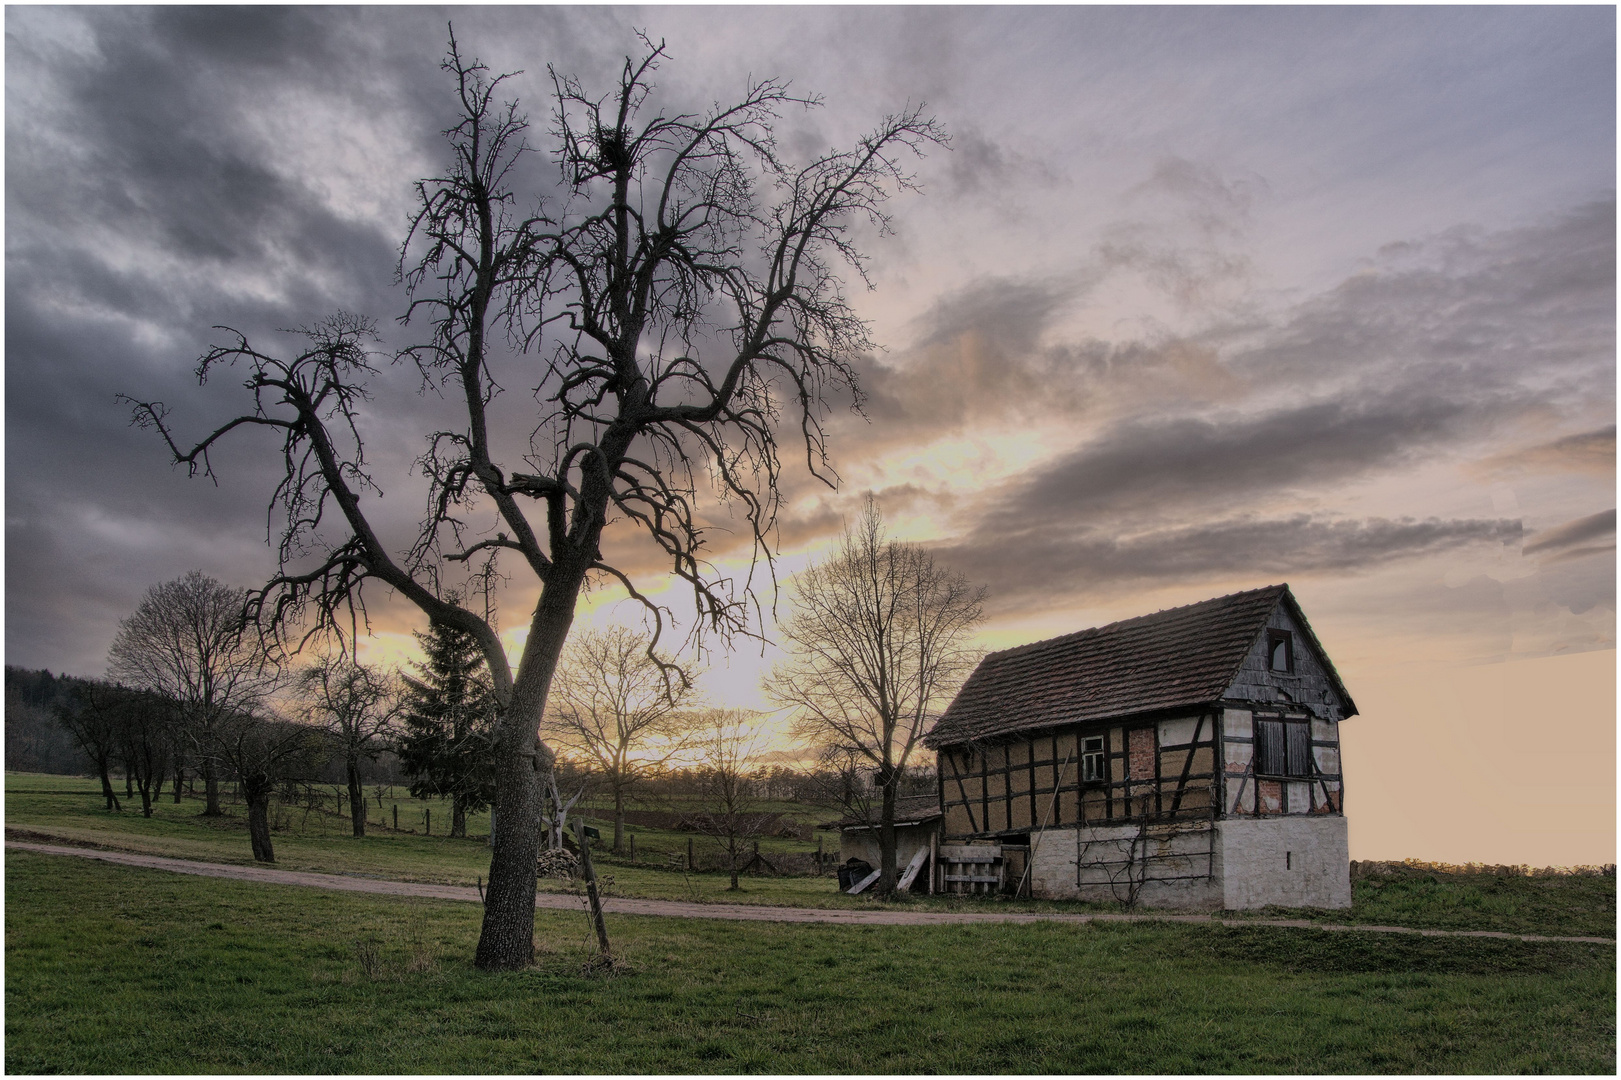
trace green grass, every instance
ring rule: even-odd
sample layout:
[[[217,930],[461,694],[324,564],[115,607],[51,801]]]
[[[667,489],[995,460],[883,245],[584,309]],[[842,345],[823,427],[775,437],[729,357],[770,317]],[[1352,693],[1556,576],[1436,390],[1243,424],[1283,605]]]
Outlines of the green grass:
[[[1575,936],[1616,936],[1615,877],[1496,877],[1490,874],[1439,874],[1406,870],[1361,879],[1353,884],[1353,906],[1349,911],[1273,910],[1227,915],[1231,918],[1306,917],[1322,922]],[[21,836],[93,844],[149,854],[232,863],[251,864],[244,808],[227,803],[225,819],[201,818],[201,801],[161,802],[150,820],[131,808],[117,814],[105,811],[94,781],[83,778],[6,774],[6,826]],[[400,880],[469,885],[488,873],[487,816],[473,817],[468,841],[377,829],[359,841],[350,836],[347,818],[290,806],[279,816],[286,827],[273,834],[278,866],[289,869],[366,875]],[[726,874],[672,872],[662,852],[686,850],[686,835],[637,827],[638,863],[599,852],[593,855],[610,894],[654,899],[864,909],[877,901],[839,894],[830,877],[745,877],[742,892],[729,892]],[[908,897],[898,901],[921,909],[1006,910],[1010,903],[997,898]],[[1117,905],[1019,901],[1019,910],[1115,912]],[[421,822],[423,803],[402,798],[400,820]],[[813,844],[773,839],[762,844],[762,850],[814,850]],[[448,805],[432,804],[435,831],[449,820]],[[541,889],[572,892],[569,883],[543,878]],[[392,820],[387,807],[380,812],[373,798],[372,814]],[[837,851],[837,837],[823,840],[828,853]],[[699,851],[713,841],[698,838]]]
[[[1614,1072],[1615,954],[1613,947],[1159,923],[848,927],[615,917],[609,925],[624,966],[618,975],[588,974],[589,933],[583,913],[538,912],[539,963],[527,972],[489,976],[469,968],[479,911],[475,904],[402,900],[191,877],[13,852],[6,858],[6,1070],[14,1072],[492,1072],[695,1073]]]

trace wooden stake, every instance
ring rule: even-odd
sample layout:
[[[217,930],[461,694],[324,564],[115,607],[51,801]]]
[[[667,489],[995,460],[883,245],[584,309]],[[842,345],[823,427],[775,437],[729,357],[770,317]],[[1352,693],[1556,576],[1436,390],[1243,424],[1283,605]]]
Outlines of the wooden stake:
[[[425,835],[431,835],[431,808],[424,808],[425,828]]]
[[[398,831],[398,806],[396,803],[393,808],[393,827],[395,831]]]
[[[586,879],[589,902],[601,951],[604,957],[612,957],[600,901],[596,878],[582,819],[577,817],[575,821],[576,838],[580,848],[583,869]]]

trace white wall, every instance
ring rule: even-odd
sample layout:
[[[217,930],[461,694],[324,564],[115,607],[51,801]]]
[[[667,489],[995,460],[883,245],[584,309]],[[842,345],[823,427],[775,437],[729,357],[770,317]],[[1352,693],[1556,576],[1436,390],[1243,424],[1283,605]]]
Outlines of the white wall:
[[[1221,854],[1223,907],[1232,910],[1252,909],[1266,906],[1344,908],[1350,907],[1349,856],[1346,818],[1335,815],[1303,817],[1291,816],[1250,820],[1230,819],[1219,822],[1218,846]]]

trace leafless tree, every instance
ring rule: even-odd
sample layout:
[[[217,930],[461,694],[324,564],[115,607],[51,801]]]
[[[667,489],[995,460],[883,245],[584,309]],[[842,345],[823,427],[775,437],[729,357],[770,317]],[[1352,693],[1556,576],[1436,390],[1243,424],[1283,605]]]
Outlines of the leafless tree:
[[[705,724],[695,748],[697,766],[701,780],[700,797],[701,812],[689,816],[694,826],[715,840],[727,857],[731,890],[739,890],[739,871],[746,844],[780,816],[762,811],[758,777],[760,753],[764,750],[765,736],[758,722],[740,710],[712,710],[705,718]]]
[[[877,504],[869,497],[863,515],[834,556],[796,575],[790,583],[791,613],[780,630],[788,656],[767,679],[767,690],[778,702],[793,709],[795,735],[827,751],[826,761],[844,771],[861,765],[871,770],[877,791],[876,808],[854,788],[846,808],[878,831],[881,855],[879,894],[888,895],[896,885],[895,804],[909,760],[928,723],[946,705],[979,656],[969,641],[982,616],[983,589],[972,588],[962,576],[938,566],[923,548],[886,539]]]
[[[574,806],[586,793],[589,787],[589,776],[585,777],[571,796],[564,797],[557,774],[557,762],[554,758],[553,766],[547,770],[542,813],[543,847],[550,850],[558,850],[564,847],[568,815]]]
[[[109,653],[109,674],[124,683],[174,700],[194,763],[204,779],[206,816],[220,816],[217,729],[226,714],[254,709],[276,686],[275,672],[267,666],[257,636],[244,633],[245,590],[233,589],[195,570],[175,580],[150,588],[134,613],[122,622]]]
[[[306,720],[324,729],[344,765],[353,836],[364,837],[367,815],[364,787],[361,778],[361,762],[376,759],[388,746],[400,715],[400,695],[395,681],[382,671],[357,662],[343,653],[326,653],[298,675],[296,682],[301,696]]]
[[[148,691],[133,690],[121,686],[102,689],[102,693],[110,699],[110,708],[116,718],[119,756],[141,799],[143,816],[151,818],[154,803],[159,799],[165,778],[174,767],[184,738],[176,705],[172,700]]]
[[[322,729],[275,716],[260,705],[250,709],[234,710],[218,718],[214,729],[215,751],[219,761],[237,778],[248,806],[249,835],[255,860],[274,863],[268,801],[280,783],[312,777],[326,758],[326,742]]]
[[[566,646],[554,681],[546,728],[559,748],[589,763],[612,795],[614,806],[613,852],[623,851],[625,799],[638,782],[660,773],[684,748],[692,735],[692,716],[682,711],[694,695],[690,681],[670,677],[670,665],[658,663],[646,636],[621,626],[578,634]]]
[[[812,472],[827,476],[822,418],[830,391],[855,391],[853,363],[871,344],[841,285],[840,266],[864,274],[852,226],[888,227],[881,206],[891,191],[912,186],[902,160],[943,137],[935,123],[916,108],[886,118],[851,149],[830,151],[799,168],[784,161],[772,132],[782,108],[816,105],[773,78],[750,83],[737,100],[701,113],[672,113],[653,104],[651,80],[666,50],[646,40],[605,95],[553,71],[552,152],[561,173],[562,197],[524,212],[513,186],[528,145],[526,119],[479,62],[464,58],[453,37],[443,66],[452,79],[461,117],[449,131],[451,168],[416,185],[419,206],[401,250],[399,274],[412,299],[406,320],[425,317],[431,334],[409,350],[429,387],[451,393],[465,412],[465,424],[430,433],[421,463],[432,489],[417,539],[402,551],[386,542],[360,498],[373,490],[356,415],[374,369],[371,323],[344,315],[313,325],[290,360],[260,350],[239,334],[200,358],[200,381],[224,367],[244,368],[254,406],[192,445],[177,442],[162,402],[133,401],[137,422],[159,428],[178,462],[211,476],[210,450],[241,426],[267,427],[280,434],[286,472],[272,499],[285,513],[280,570],[251,601],[260,629],[284,637],[303,612],[319,616],[306,632],[356,633],[363,619],[362,586],[376,580],[436,619],[474,634],[486,654],[502,711],[496,742],[498,792],[490,882],[475,963],[483,969],[518,969],[532,962],[536,854],[548,750],[537,731],[581,588],[593,577],[616,581],[648,607],[658,637],[668,613],[649,602],[626,571],[605,560],[601,540],[612,516],[650,540],[691,593],[698,615],[692,631],[748,632],[754,586],[718,575],[707,561],[701,485],[739,511],[758,555],[770,556],[780,469],[779,423],[795,426]],[[498,557],[513,560],[541,587],[515,671],[489,619],[452,600],[441,574],[481,563],[488,584]],[[540,409],[510,426],[494,415],[503,381],[529,387]],[[495,445],[508,426],[530,431],[513,446]]]
[[[121,811],[121,806],[110,778],[112,763],[118,752],[121,739],[120,718],[106,686],[83,680],[73,680],[65,697],[54,709],[56,718],[91,761],[101,781],[106,810]]]

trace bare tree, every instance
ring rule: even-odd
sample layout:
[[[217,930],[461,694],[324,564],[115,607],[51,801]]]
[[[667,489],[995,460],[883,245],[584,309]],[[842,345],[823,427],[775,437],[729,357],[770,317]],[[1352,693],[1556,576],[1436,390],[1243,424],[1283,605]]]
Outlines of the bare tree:
[[[374,760],[389,747],[400,713],[400,694],[394,680],[381,671],[359,663],[340,653],[329,653],[318,657],[314,663],[299,674],[297,681],[307,721],[323,728],[344,764],[353,836],[364,837],[367,814],[361,771],[362,761]]]
[[[698,829],[713,838],[727,857],[731,890],[739,890],[739,871],[746,844],[780,816],[761,811],[759,756],[764,749],[765,735],[756,721],[739,710],[715,710],[707,714],[705,727],[695,747],[700,781],[700,800],[703,810],[689,818]]]
[[[479,62],[464,58],[453,37],[445,63],[460,109],[447,172],[417,184],[419,206],[402,249],[398,272],[412,299],[406,318],[426,317],[431,334],[409,350],[427,384],[457,397],[466,423],[429,434],[421,463],[433,488],[417,539],[402,552],[386,542],[360,498],[372,489],[356,412],[374,368],[369,321],[344,315],[314,325],[291,360],[259,350],[240,334],[200,358],[200,381],[226,366],[244,368],[254,406],[192,445],[177,443],[162,402],[133,401],[137,422],[160,429],[177,461],[211,476],[210,450],[240,426],[268,427],[280,434],[286,472],[272,499],[285,513],[280,570],[252,600],[261,630],[282,636],[299,613],[314,610],[317,630],[354,634],[364,616],[362,586],[376,580],[439,620],[474,634],[486,655],[502,711],[496,745],[499,796],[484,921],[474,962],[483,969],[519,969],[532,961],[536,853],[548,751],[537,732],[581,588],[593,577],[614,580],[649,607],[658,635],[666,616],[601,549],[610,515],[649,539],[693,594],[699,631],[748,632],[753,586],[717,575],[706,561],[700,482],[741,511],[757,555],[770,556],[779,474],[779,419],[797,427],[811,471],[827,475],[822,417],[829,391],[854,391],[854,361],[871,343],[841,286],[840,265],[863,274],[852,225],[888,226],[880,207],[890,192],[913,184],[901,161],[943,135],[918,109],[888,117],[850,150],[828,152],[797,169],[781,157],[772,130],[782,108],[814,105],[774,79],[751,82],[736,101],[698,113],[672,113],[653,105],[651,79],[666,50],[645,40],[606,95],[553,71],[552,145],[563,197],[524,213],[513,185],[528,146],[526,119]],[[541,587],[515,671],[489,619],[451,600],[440,575],[478,560],[491,574],[497,558],[511,558]],[[504,369],[541,407],[514,423],[493,422]],[[503,449],[495,436],[512,426],[528,432]]]
[[[101,689],[116,720],[118,753],[141,798],[143,816],[151,818],[154,803],[159,799],[165,777],[174,766],[183,737],[177,707],[173,701],[151,692],[117,686]]]
[[[919,546],[886,540],[879,508],[870,496],[859,523],[847,531],[835,556],[796,575],[790,585],[792,609],[780,632],[789,655],[767,678],[767,693],[794,710],[794,734],[828,751],[827,761],[846,772],[859,763],[871,770],[878,795],[877,809],[854,788],[846,808],[878,830],[881,855],[879,893],[886,896],[896,886],[895,805],[909,759],[929,722],[945,706],[979,658],[969,641],[982,616],[983,589],[972,588],[962,576],[941,567]]]
[[[181,578],[150,588],[134,613],[122,622],[109,653],[109,674],[127,684],[174,700],[196,766],[205,781],[205,816],[220,816],[216,729],[229,713],[254,709],[276,685],[275,673],[268,668],[257,637],[244,634],[244,611],[247,595],[193,569]]]
[[[77,679],[71,681],[64,700],[57,704],[54,711],[57,719],[90,760],[98,773],[107,810],[121,812],[121,806],[110,778],[112,762],[118,753],[120,741],[120,719],[105,685]]]
[[[554,682],[546,729],[560,748],[588,761],[611,793],[614,805],[613,852],[623,850],[625,798],[639,781],[659,774],[684,748],[692,733],[691,716],[680,711],[694,696],[690,682],[670,677],[670,665],[658,662],[647,637],[622,626],[576,635],[565,648]]]
[[[247,804],[250,841],[255,860],[274,863],[268,802],[279,783],[311,777],[326,759],[324,732],[316,727],[279,718],[260,707],[232,711],[217,719],[214,730],[216,758],[239,780]]]

